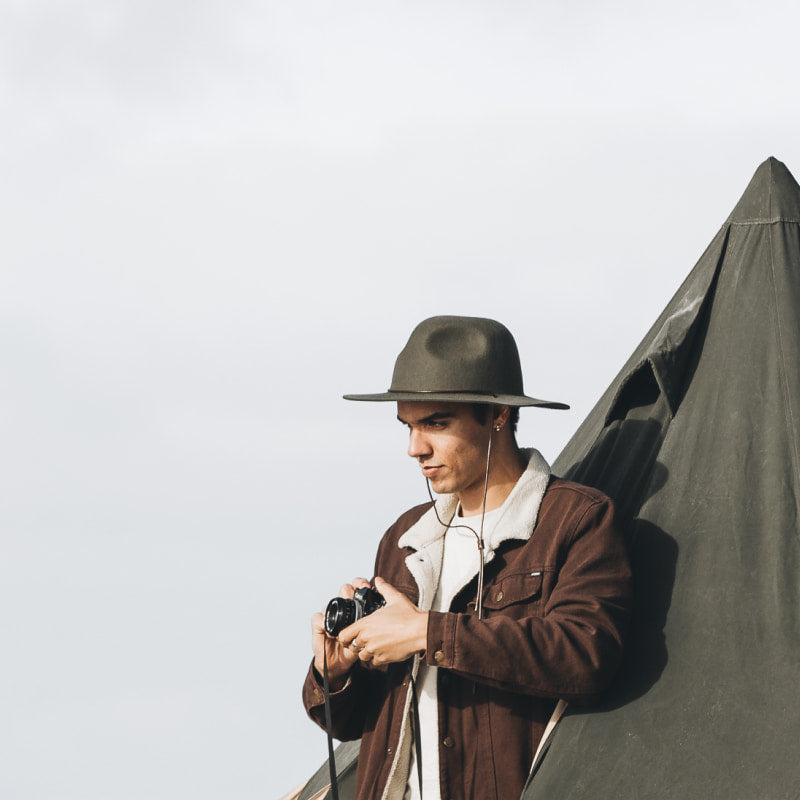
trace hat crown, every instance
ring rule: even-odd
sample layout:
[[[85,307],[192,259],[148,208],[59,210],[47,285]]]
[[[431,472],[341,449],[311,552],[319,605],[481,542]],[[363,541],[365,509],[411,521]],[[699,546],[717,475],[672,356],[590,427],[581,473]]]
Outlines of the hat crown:
[[[396,360],[390,392],[449,393],[472,393],[490,396],[524,394],[519,354],[513,336],[505,326],[494,320],[484,318],[455,316],[437,316],[425,320],[416,327]]]

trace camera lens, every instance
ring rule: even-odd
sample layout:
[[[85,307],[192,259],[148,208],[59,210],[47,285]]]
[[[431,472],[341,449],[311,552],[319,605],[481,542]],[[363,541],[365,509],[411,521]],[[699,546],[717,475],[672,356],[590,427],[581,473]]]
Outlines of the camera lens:
[[[352,600],[338,597],[333,599],[329,602],[325,612],[324,625],[326,631],[329,636],[337,636],[339,632],[351,624],[356,621],[356,603]]]

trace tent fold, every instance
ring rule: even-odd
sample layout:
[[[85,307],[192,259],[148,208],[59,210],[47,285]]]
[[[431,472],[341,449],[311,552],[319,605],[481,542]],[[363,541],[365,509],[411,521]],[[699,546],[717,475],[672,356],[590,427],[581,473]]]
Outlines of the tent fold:
[[[687,287],[687,292],[677,299],[656,332],[647,348],[643,361],[633,368],[620,387],[618,394],[606,417],[607,422],[615,418],[622,418],[627,410],[620,400],[625,394],[626,386],[635,381],[641,370],[649,370],[658,391],[664,394],[672,414],[676,412],[681,400],[688,358],[692,350],[695,335],[700,324],[710,288],[717,273],[716,268],[706,270],[705,280],[701,280]],[[721,247],[720,260],[724,251],[724,240]]]

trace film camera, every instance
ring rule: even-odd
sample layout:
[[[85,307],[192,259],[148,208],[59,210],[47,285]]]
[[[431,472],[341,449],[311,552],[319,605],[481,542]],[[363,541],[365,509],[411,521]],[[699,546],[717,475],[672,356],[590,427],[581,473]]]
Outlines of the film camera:
[[[328,602],[324,617],[324,625],[327,635],[335,637],[342,630],[363,617],[372,613],[385,605],[385,600],[382,595],[370,587],[355,589],[353,599],[337,597]]]

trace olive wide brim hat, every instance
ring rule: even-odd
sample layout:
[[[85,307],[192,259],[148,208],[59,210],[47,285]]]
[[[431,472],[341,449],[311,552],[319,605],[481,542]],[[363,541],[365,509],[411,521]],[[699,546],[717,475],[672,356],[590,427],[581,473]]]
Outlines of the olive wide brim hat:
[[[376,394],[347,394],[344,399],[360,401],[423,401],[472,402],[515,407],[534,406],[555,409],[569,409],[567,404],[533,398],[524,394],[519,354],[513,336],[505,326],[494,320],[484,318],[453,316],[436,316],[423,321],[413,331],[406,345],[397,358],[389,391]]]

